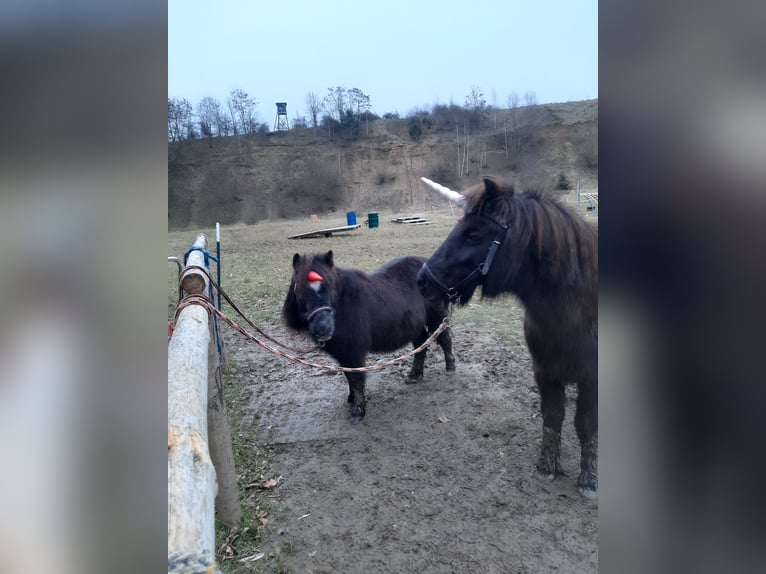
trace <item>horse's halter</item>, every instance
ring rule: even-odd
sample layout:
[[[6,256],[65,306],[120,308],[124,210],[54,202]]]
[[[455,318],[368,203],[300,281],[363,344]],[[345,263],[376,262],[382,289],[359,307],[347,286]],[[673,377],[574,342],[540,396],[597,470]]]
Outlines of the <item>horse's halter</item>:
[[[332,307],[328,306],[321,306],[316,308],[308,315],[306,319],[307,323],[311,321],[314,316],[320,312],[325,311],[330,311],[334,317],[335,311]]]
[[[491,243],[484,261],[480,264],[464,278],[455,285],[448,287],[437,278],[428,266],[427,262],[423,264],[422,270],[431,282],[444,292],[448,299],[449,303],[460,303],[460,298],[459,291],[463,287],[471,282],[479,275],[483,278],[487,275],[493,262],[499,247],[509,228],[509,223],[501,223],[488,216],[480,215],[479,217],[489,220],[500,228],[497,234]]]
[[[306,322],[310,324],[310,322],[314,316],[323,311],[329,311],[334,317],[335,313],[335,309],[330,306],[321,306],[316,308],[309,313],[306,318]],[[318,284],[325,280],[324,278],[313,270],[311,270],[307,275],[310,285],[314,284]]]

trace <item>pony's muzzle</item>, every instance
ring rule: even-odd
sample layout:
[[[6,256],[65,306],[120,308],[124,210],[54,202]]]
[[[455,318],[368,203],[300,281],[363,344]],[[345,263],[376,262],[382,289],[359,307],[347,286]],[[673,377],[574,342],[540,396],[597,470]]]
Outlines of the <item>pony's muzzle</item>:
[[[334,312],[329,306],[315,310],[309,317],[309,333],[317,342],[322,343],[331,339],[334,333]]]

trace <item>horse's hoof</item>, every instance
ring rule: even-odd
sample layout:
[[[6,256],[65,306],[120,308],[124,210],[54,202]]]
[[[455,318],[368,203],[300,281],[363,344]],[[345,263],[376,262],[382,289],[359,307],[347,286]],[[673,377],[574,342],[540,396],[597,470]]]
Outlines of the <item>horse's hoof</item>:
[[[415,384],[419,383],[423,381],[423,375],[418,376],[410,374],[405,378],[405,384]]]
[[[539,477],[547,480],[552,481],[558,476],[562,474],[560,470],[556,465],[551,463],[547,461],[543,462],[542,461],[537,464],[536,469],[537,473]]]
[[[352,416],[353,422],[360,422],[364,417],[366,413],[364,406],[356,405],[352,405],[350,412],[351,416]]]
[[[585,499],[591,501],[598,501],[598,495],[597,490],[580,486],[579,489],[580,495]]]
[[[446,372],[449,374],[451,374],[455,372],[456,368],[455,362],[451,362],[453,363],[448,363],[446,366]]]
[[[583,497],[589,500],[597,500],[598,478],[592,474],[588,473],[584,475],[582,473],[578,478],[579,491]]]

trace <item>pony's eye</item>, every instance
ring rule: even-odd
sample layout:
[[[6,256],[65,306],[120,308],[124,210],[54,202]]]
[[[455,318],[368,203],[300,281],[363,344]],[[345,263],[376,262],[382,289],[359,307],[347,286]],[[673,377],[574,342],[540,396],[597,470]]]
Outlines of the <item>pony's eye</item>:
[[[464,238],[465,242],[473,244],[477,243],[481,241],[482,235],[479,230],[469,230],[469,231],[465,233]]]

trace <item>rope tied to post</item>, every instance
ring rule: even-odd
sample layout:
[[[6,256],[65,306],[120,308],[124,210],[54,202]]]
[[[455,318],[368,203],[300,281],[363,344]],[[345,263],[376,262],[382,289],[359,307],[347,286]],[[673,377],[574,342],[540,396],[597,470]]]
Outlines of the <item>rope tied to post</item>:
[[[185,268],[200,271],[206,275],[210,283],[242,319],[253,329],[262,336],[273,343],[289,351],[300,354],[306,354],[315,351],[317,347],[313,347],[304,349],[298,349],[283,343],[266,333],[251,321],[238,307],[223,289],[212,277],[209,270],[203,267],[195,265],[190,265]]]
[[[219,280],[220,278],[220,253],[218,257],[209,252],[203,247],[194,245],[187,250],[183,256],[183,262],[185,266],[185,270],[190,269],[195,269],[202,270],[211,282],[209,289],[209,295],[212,302],[214,300],[212,283],[213,283],[209,268],[211,259],[216,263],[218,272]],[[190,254],[195,251],[203,253],[204,261],[204,267],[193,265],[186,265]],[[219,356],[222,360],[223,354],[223,350],[220,338],[220,331],[217,318],[214,319],[214,330],[217,349]],[[182,291],[180,285],[181,274],[179,274],[179,295]],[[169,326],[169,337],[172,333],[172,327]],[[220,294],[218,300],[218,308],[220,308]]]
[[[366,367],[343,367],[320,364],[306,360],[275,348],[241,327],[219,310],[204,296],[198,296],[188,295],[180,302],[178,306],[199,305],[205,307],[211,313],[218,317],[239,333],[273,354],[295,363],[331,372],[362,372],[377,371],[402,362],[426,348],[443,332],[450,327],[449,322],[449,317],[445,317],[439,327],[432,332],[424,343],[402,356]]]

